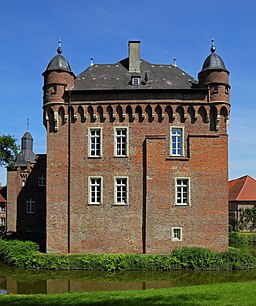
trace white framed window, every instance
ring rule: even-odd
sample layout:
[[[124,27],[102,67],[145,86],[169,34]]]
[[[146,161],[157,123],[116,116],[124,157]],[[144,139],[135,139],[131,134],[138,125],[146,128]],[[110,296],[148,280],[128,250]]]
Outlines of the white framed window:
[[[171,230],[171,240],[174,241],[182,241],[182,228],[180,227],[172,227]]]
[[[102,193],[103,189],[103,181],[102,177],[90,177],[88,178],[89,194],[89,199],[88,204],[95,204],[97,205],[102,204],[103,197]]]
[[[0,222],[0,226],[6,226],[6,218],[2,217],[1,216]]]
[[[34,214],[35,212],[35,203],[34,198],[33,200],[30,196],[28,199],[27,197],[26,204],[26,213],[29,214]]]
[[[175,204],[178,205],[189,205],[190,201],[190,182],[189,178],[176,178],[175,181]]]
[[[183,127],[171,127],[171,132],[170,130],[171,138],[171,156],[183,156],[184,154],[184,131]]]
[[[140,77],[134,76],[136,77],[132,77],[132,85],[136,86],[140,85]]]
[[[129,193],[128,189],[129,189],[128,181],[128,177],[114,177],[115,195],[114,204],[121,205],[128,205],[129,201]]]
[[[46,177],[42,174],[38,176],[38,186],[43,187],[41,186],[46,186]]]
[[[115,127],[114,131],[115,137],[115,142],[114,140],[115,148],[115,154],[113,154],[117,157],[123,157],[128,156],[128,128],[126,127]]]
[[[101,157],[102,155],[102,132],[101,128],[89,128],[89,143],[88,148],[89,150],[88,155],[91,157]]]
[[[6,208],[5,204],[1,204],[0,207],[0,211],[1,213],[5,213],[6,212]]]

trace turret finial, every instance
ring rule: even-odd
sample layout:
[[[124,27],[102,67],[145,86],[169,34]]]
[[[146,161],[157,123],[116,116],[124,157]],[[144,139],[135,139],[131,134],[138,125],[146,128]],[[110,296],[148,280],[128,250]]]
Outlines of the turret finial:
[[[61,38],[59,38],[58,45],[57,53],[60,54],[62,53],[61,42]]]
[[[29,118],[27,118],[27,132],[29,129]]]
[[[212,37],[212,45],[210,50],[212,53],[215,52],[216,48],[215,50],[214,41],[214,39]]]

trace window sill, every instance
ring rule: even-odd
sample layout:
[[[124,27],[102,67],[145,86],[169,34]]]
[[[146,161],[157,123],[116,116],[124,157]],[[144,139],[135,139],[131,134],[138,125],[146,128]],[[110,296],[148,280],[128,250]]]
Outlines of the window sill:
[[[184,156],[169,156],[165,158],[167,159],[165,160],[176,160],[189,161],[189,158]]]
[[[127,206],[127,207],[131,205],[127,204],[115,203],[114,203],[113,202],[112,206]]]
[[[103,157],[101,156],[89,156],[86,158],[91,159],[101,159]]]
[[[88,206],[103,206],[103,203],[88,203]]]
[[[177,207],[190,207],[190,205],[188,204],[178,204],[176,202],[174,206]]]
[[[117,158],[128,158],[130,156],[126,155],[119,156],[116,155],[112,157]]]

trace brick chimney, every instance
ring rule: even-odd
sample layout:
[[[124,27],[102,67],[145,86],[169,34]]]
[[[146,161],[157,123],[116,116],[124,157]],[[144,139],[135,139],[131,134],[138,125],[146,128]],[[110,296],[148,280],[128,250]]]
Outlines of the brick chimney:
[[[136,72],[140,73],[140,41],[129,41],[128,47],[129,49],[129,72]]]

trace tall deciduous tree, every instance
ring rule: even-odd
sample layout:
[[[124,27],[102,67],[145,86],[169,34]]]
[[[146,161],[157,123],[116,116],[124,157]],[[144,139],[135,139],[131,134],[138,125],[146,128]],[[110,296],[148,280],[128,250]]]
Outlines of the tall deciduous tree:
[[[4,134],[0,134],[0,166],[2,166],[11,165],[15,159],[17,155],[19,149],[16,143],[16,139],[12,136],[8,134],[6,135]]]

